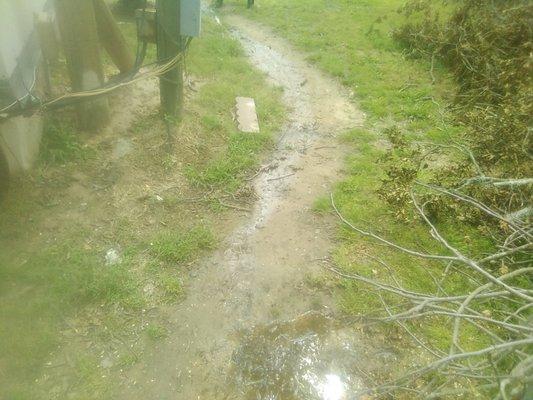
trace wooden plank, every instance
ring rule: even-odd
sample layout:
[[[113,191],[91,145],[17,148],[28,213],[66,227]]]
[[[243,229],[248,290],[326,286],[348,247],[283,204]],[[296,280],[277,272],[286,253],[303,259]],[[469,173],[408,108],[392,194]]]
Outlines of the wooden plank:
[[[238,127],[239,131],[250,133],[259,133],[259,124],[257,115],[256,111],[255,102],[253,98],[243,97],[236,97],[236,112]]]
[[[104,82],[104,76],[96,25],[96,21],[93,2],[85,0],[56,0],[55,5],[61,34],[61,38],[65,54],[72,87],[73,91],[81,91],[99,88]],[[94,130],[104,126],[109,121],[109,111],[107,99],[103,97],[99,97],[77,104],[80,128]]]
[[[135,61],[133,53],[129,48],[123,34],[115,20],[110,9],[105,0],[93,0],[94,2],[95,15],[97,26],[98,34],[100,41],[114,63],[122,73],[130,72],[133,69]]]

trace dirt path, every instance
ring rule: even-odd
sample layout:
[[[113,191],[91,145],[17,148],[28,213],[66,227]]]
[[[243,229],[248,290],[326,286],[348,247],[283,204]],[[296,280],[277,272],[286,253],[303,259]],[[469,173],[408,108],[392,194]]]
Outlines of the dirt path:
[[[331,237],[333,228],[326,218],[318,217],[310,210],[315,199],[327,194],[331,184],[339,179],[345,153],[336,138],[337,134],[361,124],[363,116],[350,101],[346,90],[311,66],[286,43],[266,29],[236,16],[226,19],[235,36],[242,44],[252,64],[267,74],[272,83],[284,87],[284,102],[290,110],[289,120],[281,133],[277,148],[269,161],[253,181],[258,199],[253,213],[197,271],[186,300],[171,312],[171,335],[131,370],[124,373],[123,399],[276,399],[337,400],[354,398],[349,394],[362,385],[355,371],[358,341],[348,328],[344,328],[334,319],[334,307],[327,293],[312,290],[305,282],[309,274],[316,273],[316,260],[327,256],[332,247]]]

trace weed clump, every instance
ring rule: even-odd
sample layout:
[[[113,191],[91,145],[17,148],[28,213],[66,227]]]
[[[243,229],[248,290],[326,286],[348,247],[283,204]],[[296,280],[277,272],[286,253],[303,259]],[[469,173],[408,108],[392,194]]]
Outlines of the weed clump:
[[[84,148],[80,140],[79,135],[74,127],[66,122],[56,118],[51,118],[45,122],[40,157],[42,162],[50,164],[64,164],[73,161],[82,161],[88,158],[89,154],[88,148]]]
[[[187,263],[199,255],[200,251],[212,249],[216,246],[216,239],[213,233],[209,229],[204,226],[198,226],[184,232],[167,232],[160,235],[153,244],[152,249],[156,257],[166,262],[173,263]]]

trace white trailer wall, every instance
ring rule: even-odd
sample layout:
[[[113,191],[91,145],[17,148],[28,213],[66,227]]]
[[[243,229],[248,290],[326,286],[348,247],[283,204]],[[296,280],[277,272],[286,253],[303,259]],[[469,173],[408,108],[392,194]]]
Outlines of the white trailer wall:
[[[31,91],[35,89],[40,53],[36,36],[34,32],[34,15],[44,11],[47,6],[48,0],[0,0],[0,79],[9,89],[9,94],[3,93],[3,98],[0,99],[0,110],[15,102],[25,103],[31,100]],[[39,114],[30,117],[18,116],[0,123],[0,149],[7,158],[11,173],[30,169],[38,154],[39,147],[42,131],[42,122]]]

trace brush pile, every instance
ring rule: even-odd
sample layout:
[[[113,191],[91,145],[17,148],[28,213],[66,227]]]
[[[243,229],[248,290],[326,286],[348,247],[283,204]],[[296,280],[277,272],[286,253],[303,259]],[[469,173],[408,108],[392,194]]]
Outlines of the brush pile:
[[[459,0],[445,6],[434,1],[416,0],[407,4],[403,10],[411,21],[395,32],[395,38],[402,43],[411,54],[441,60],[453,74],[459,86],[456,101],[455,113],[459,121],[469,127],[471,148],[484,169],[503,177],[526,177],[532,175],[530,128],[530,119],[533,114],[532,82],[533,74],[533,3],[528,0]]]

